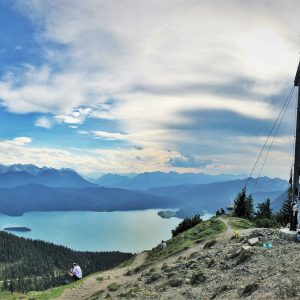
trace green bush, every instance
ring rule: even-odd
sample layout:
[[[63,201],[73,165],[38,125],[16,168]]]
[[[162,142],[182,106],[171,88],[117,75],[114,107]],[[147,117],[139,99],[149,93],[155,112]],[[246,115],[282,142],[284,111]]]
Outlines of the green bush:
[[[116,282],[112,282],[114,283],[109,284],[107,288],[109,291],[113,292],[118,290],[119,286]]]
[[[275,219],[261,218],[262,219],[258,219],[255,221],[256,227],[267,228],[279,228],[280,226],[280,225]]]
[[[156,281],[162,277],[159,273],[155,272],[149,276],[146,280],[145,282],[148,284],[152,283]]]
[[[192,218],[186,218],[177,226],[175,230],[172,230],[172,237],[174,237],[178,235],[178,234],[187,230],[193,227],[202,222],[202,220],[200,217],[200,215],[196,215]]]

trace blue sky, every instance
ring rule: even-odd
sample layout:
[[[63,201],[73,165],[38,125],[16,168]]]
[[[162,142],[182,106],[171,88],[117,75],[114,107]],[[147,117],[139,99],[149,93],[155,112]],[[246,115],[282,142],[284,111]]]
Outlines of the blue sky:
[[[204,172],[212,174],[225,173],[245,173],[249,172],[292,84],[298,62],[299,40],[291,28],[298,28],[298,6],[296,1],[199,1],[190,0],[134,1],[96,1],[64,0],[24,1],[2,0],[0,7],[0,164],[31,163],[41,166],[69,167],[89,176],[96,176],[103,173],[128,173],[150,171]],[[293,134],[295,101],[293,100],[277,137],[263,175],[288,177],[293,155]]]

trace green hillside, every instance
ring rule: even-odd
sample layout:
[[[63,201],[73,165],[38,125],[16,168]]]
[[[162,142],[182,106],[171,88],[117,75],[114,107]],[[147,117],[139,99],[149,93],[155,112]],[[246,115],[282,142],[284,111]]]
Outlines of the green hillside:
[[[149,251],[145,264],[146,265],[166,259],[168,257],[187,249],[195,244],[202,242],[207,239],[212,238],[225,231],[226,227],[223,222],[216,218],[209,219],[210,220],[202,222],[194,227],[188,230],[181,233],[175,237],[167,241],[167,245],[166,249],[162,250],[158,246]]]
[[[111,252],[86,252],[74,251],[68,248],[41,241],[22,238],[4,232],[0,232],[0,280],[2,284],[2,289],[10,291],[16,291],[27,292],[33,290],[37,291],[44,290],[51,287],[60,286],[66,278],[65,274],[72,266],[72,262],[77,262],[81,267],[85,276],[94,272],[109,269],[132,257],[131,253]]]

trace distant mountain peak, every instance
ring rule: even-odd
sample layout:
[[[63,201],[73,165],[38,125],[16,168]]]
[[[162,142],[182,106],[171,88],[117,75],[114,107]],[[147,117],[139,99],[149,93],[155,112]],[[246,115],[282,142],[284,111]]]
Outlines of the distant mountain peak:
[[[90,187],[95,185],[86,180],[80,176],[77,172],[72,169],[68,168],[57,169],[50,167],[38,167],[32,164],[15,164],[10,166],[0,165],[0,187],[12,187],[29,184],[41,184],[46,186],[55,187]]]

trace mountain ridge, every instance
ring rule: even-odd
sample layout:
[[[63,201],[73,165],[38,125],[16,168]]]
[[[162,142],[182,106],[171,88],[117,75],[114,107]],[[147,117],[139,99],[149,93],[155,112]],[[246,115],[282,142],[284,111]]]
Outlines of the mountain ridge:
[[[8,187],[14,187],[33,183],[37,184],[41,184],[52,187],[80,187],[97,186],[81,177],[75,170],[65,168],[59,169],[44,167],[40,168],[34,165],[26,165],[17,164],[9,166],[0,165],[0,187],[4,188]]]

